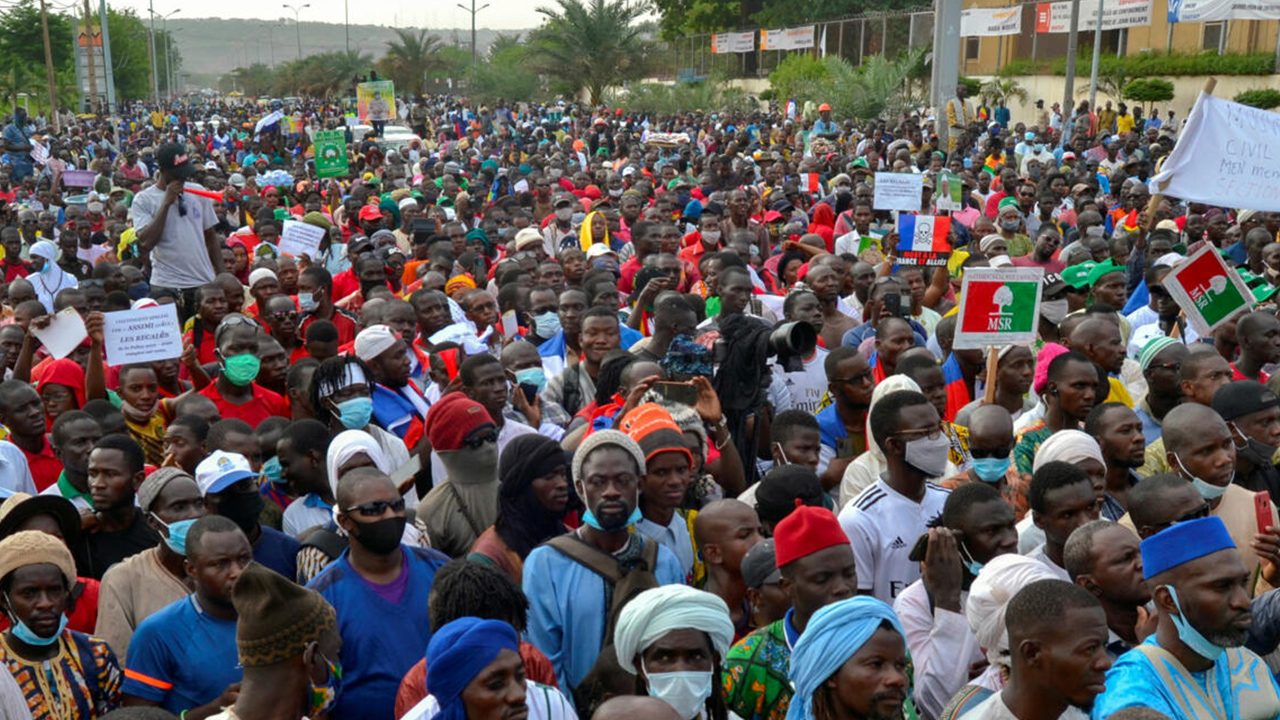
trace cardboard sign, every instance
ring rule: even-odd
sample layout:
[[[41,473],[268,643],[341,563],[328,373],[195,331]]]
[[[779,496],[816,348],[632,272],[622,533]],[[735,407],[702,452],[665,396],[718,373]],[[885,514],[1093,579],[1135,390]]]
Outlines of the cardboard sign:
[[[1207,245],[1165,277],[1162,283],[1201,337],[1208,336],[1219,326],[1241,311],[1251,308],[1255,303],[1254,297],[1239,274],[1227,266],[1215,248]]]
[[[344,133],[338,130],[316,132],[313,137],[315,155],[316,173],[319,178],[344,177],[349,173],[348,159]]]
[[[1030,345],[1036,341],[1044,268],[975,268],[968,268],[964,274],[957,325],[953,345],[953,349],[981,349],[987,345]]]
[[[918,212],[921,208],[923,183],[923,175],[912,173],[900,173],[876,172],[875,177],[873,208],[877,210],[897,210],[909,212]]]
[[[369,123],[373,121],[389,122],[396,119],[396,104],[393,81],[388,80],[359,83],[357,87],[357,99],[358,117],[362,123]]]
[[[129,363],[141,363],[178,358],[182,355],[182,331],[178,319],[176,305],[168,304],[152,307],[104,313],[104,350],[112,365],[121,365]]]
[[[84,341],[87,335],[83,320],[75,309],[68,307],[54,315],[50,324],[43,328],[38,328],[33,324],[30,328],[30,332],[39,340],[54,359],[64,358]]]
[[[278,247],[281,252],[298,258],[304,254],[313,260],[319,256],[321,242],[325,236],[325,229],[301,221],[285,220]]]
[[[930,266],[946,266],[951,249],[949,237],[951,217],[901,214],[898,218],[898,241],[895,254],[899,265]]]
[[[938,175],[936,191],[934,195],[935,208],[939,211],[958,212],[964,210],[963,197],[963,182],[958,175],[948,172],[943,172]]]

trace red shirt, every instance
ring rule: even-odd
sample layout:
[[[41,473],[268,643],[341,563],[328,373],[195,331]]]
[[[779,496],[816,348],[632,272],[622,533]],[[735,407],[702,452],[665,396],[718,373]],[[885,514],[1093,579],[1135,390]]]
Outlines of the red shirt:
[[[253,397],[251,401],[242,405],[232,403],[223,398],[218,391],[215,381],[198,393],[214,401],[222,418],[235,418],[243,420],[256,429],[262,421],[271,416],[290,417],[287,404],[280,395],[256,384],[252,384]]]
[[[332,277],[333,285],[332,298],[339,299],[344,298],[360,289],[360,283],[353,268],[337,274]]]
[[[338,341],[340,345],[353,342],[357,332],[355,319],[338,308],[334,308],[333,316],[328,320],[334,325],[338,332]],[[299,330],[301,337],[306,338],[306,331],[310,324],[320,318],[310,314],[302,323]]]
[[[1239,370],[1234,363],[1229,363],[1232,370],[1232,381],[1248,380],[1250,379]],[[1270,378],[1268,374],[1260,369],[1259,372],[1259,382],[1264,384],[1268,382]]]
[[[36,489],[41,492],[56,483],[63,470],[63,465],[54,455],[51,446],[46,436],[43,440],[43,447],[39,453],[31,453],[19,446],[27,461]]]

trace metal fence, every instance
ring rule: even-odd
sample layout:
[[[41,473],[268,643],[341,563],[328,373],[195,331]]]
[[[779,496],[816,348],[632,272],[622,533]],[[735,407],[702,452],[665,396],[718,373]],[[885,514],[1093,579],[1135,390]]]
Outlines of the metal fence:
[[[666,61],[656,74],[669,79],[694,80],[713,76],[725,78],[766,77],[790,53],[804,53],[816,56],[834,56],[843,58],[855,66],[860,65],[865,57],[884,54],[892,57],[909,49],[932,44],[934,13],[930,11],[897,11],[862,15],[823,22],[814,23],[815,45],[812,49],[787,51],[759,50],[759,35],[755,37],[756,47],[752,52],[717,54],[711,52],[711,33],[691,35],[667,42],[662,56]]]

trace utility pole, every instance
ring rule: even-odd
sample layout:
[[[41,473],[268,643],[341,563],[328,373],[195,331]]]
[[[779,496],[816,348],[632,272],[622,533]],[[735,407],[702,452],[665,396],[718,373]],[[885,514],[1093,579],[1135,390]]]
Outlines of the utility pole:
[[[1099,68],[1104,6],[1104,0],[1098,0],[1091,69],[1089,102],[1090,110],[1096,114],[1097,110],[1096,103]]]
[[[154,38],[155,28],[154,24],[155,14],[153,6],[153,2],[149,0],[148,10],[150,17],[149,46],[149,55],[151,68],[152,102],[158,104],[159,101],[158,90],[158,79]]]
[[[933,37],[933,53],[931,73],[930,101],[939,120],[936,126],[942,148],[948,147],[949,126],[945,120],[945,107],[950,98],[955,96],[959,70],[958,65],[960,50],[960,27],[962,12],[962,0],[935,0],[935,23]]]
[[[1068,116],[1073,106],[1073,84],[1075,80],[1076,61],[1077,57],[1080,8],[1080,0],[1072,0],[1065,74],[1064,99],[1061,113],[1063,120],[1063,126],[1061,134],[1065,136]]]
[[[40,0],[41,19],[47,79],[52,117],[54,125],[55,133],[60,132],[58,116],[57,96],[53,61],[52,57],[47,18],[46,0]]]
[[[347,53],[350,53],[349,15],[349,0],[344,0],[344,21],[345,43],[345,48]]]
[[[469,12],[471,16],[471,60],[473,74],[476,68],[478,55],[476,32],[476,17],[478,13],[489,7],[489,3],[477,8],[476,5],[476,0],[471,0],[471,4],[470,9],[458,2],[457,6],[465,12]]]
[[[95,101],[97,94],[97,90],[94,51],[92,27],[91,23],[92,17],[88,0],[83,0],[85,19],[86,53],[88,77],[89,96],[86,105],[88,112],[95,113]]]
[[[300,10],[310,7],[309,2],[301,5],[297,6],[289,4],[285,4],[282,6],[294,12],[295,16],[295,24],[297,35],[297,59],[302,60],[301,50],[300,27]]]
[[[99,0],[99,14],[103,44],[103,52],[104,74],[106,82],[107,113],[112,116],[117,106],[114,82],[114,66],[112,60],[108,16],[105,0]]]

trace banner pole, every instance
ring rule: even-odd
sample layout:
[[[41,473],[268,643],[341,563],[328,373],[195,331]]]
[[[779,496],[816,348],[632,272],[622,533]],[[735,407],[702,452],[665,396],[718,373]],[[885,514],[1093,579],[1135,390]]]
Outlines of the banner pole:
[[[996,346],[992,346],[988,352],[985,377],[984,404],[990,404],[995,401],[996,393],[996,385],[998,373],[998,362],[1000,349]]]

